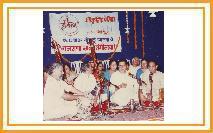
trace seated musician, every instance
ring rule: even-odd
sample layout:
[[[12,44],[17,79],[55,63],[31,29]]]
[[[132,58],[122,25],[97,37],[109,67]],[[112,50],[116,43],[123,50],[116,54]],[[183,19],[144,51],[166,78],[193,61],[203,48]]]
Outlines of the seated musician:
[[[152,99],[152,101],[156,101],[160,100],[159,94],[159,90],[164,88],[164,74],[162,72],[158,71],[157,70],[158,66],[155,61],[150,61],[148,65],[148,69],[149,71],[144,72],[141,76],[141,80],[145,82],[146,84],[145,86],[143,83],[142,87],[142,91],[143,93],[140,97],[140,99],[141,101],[148,100]],[[151,89],[152,87],[152,91],[151,93]]]
[[[77,114],[77,110],[76,101],[73,99],[77,99],[79,97],[84,97],[84,94],[80,91],[76,89],[72,86],[67,84],[67,83],[62,80],[63,74],[63,67],[61,64],[57,63],[54,63],[50,65],[48,69],[48,78],[47,76],[44,92],[43,104],[44,110],[44,120],[50,120],[63,118],[64,119],[63,117],[69,117],[69,118]],[[70,97],[66,94],[64,92],[65,90],[69,92],[70,91],[75,94],[76,95],[74,95]]]
[[[95,102],[94,97],[97,95],[92,93],[91,94],[96,87],[97,86],[95,77],[94,76],[92,73],[92,67],[88,64],[90,63],[83,63],[81,67],[81,72],[74,82],[74,87],[83,92],[86,97],[87,98],[79,98],[78,101],[77,105],[79,109],[78,112],[78,117],[82,117],[80,118],[85,119],[91,115],[90,112],[90,108],[91,110],[92,104]]]
[[[110,90],[113,92],[111,98],[111,102],[120,105],[118,106],[123,106],[127,105],[130,101],[130,99],[138,99],[137,90],[138,90],[137,85],[138,87],[137,80],[130,77],[127,71],[127,61],[125,60],[120,60],[118,64],[118,71],[114,72],[111,76],[110,82],[111,82]]]

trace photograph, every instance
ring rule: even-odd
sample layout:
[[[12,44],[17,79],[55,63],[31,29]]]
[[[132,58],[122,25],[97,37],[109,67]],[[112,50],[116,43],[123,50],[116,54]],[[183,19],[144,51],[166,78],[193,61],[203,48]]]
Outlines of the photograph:
[[[213,27],[211,21],[212,3],[186,0],[181,2],[153,1],[124,1],[120,2],[112,1],[88,1],[83,0],[75,1],[49,1],[45,0],[38,2],[9,2],[2,2],[2,38],[0,38],[2,42],[2,77],[2,104],[0,114],[2,123],[0,119],[0,131],[25,132],[31,131],[42,132],[86,132],[90,133],[101,132],[147,132],[153,133],[162,132],[208,132],[213,129],[212,118],[212,74],[211,68],[213,55],[212,49],[211,32]]]
[[[62,10],[58,11],[43,11],[43,121],[164,121],[164,11],[124,10],[115,11],[91,10],[86,11]]]

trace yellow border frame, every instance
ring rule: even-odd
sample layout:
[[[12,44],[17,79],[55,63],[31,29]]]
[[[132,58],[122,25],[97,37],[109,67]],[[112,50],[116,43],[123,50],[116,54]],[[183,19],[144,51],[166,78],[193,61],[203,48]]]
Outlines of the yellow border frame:
[[[133,126],[133,124],[10,124],[9,121],[9,112],[7,115],[7,125],[10,126],[95,126]],[[134,126],[204,126],[205,124],[205,84],[203,84],[203,120],[202,124],[134,124]],[[71,8],[69,7],[60,7],[62,8],[56,7],[11,7],[7,8],[7,31],[9,31],[9,14],[11,9],[62,9]],[[203,32],[205,33],[205,9],[204,7],[171,7],[173,8],[167,7],[160,7],[160,9],[202,9],[203,15]],[[8,85],[7,92],[7,111],[10,112],[9,109],[9,94],[10,96],[9,87],[10,86],[9,79],[9,68],[7,72],[8,77],[7,82],[8,80],[7,87]],[[72,9],[106,9],[104,8],[110,9],[110,7],[100,7],[102,8],[96,7],[72,7]],[[114,7],[111,9],[145,9],[141,7],[123,7],[117,8],[119,7]],[[203,64],[205,64],[205,39],[203,39]],[[203,71],[204,76],[203,74],[204,80],[203,78],[203,83],[205,83],[205,66],[203,66],[204,70]],[[159,7],[146,7],[146,9],[159,9]],[[9,46],[9,32],[6,33],[8,33],[7,38],[7,46]],[[8,58],[6,59],[9,59],[10,53],[8,47],[7,56]],[[204,34],[203,33],[203,38],[205,38],[205,34]],[[8,60],[8,66],[10,65]]]
[[[134,124],[135,127],[136,126],[158,126],[197,126],[201,126],[205,125],[205,115],[204,113],[203,116],[203,124]],[[47,125],[50,126],[68,125],[83,126],[94,126],[94,124],[54,124],[9,124],[9,121],[6,122],[8,122],[8,126],[47,126]],[[134,125],[127,124],[115,124],[117,125],[111,124],[102,124],[99,126],[105,126],[103,125],[110,126],[121,126],[119,125],[128,126],[133,126]],[[12,9],[33,9],[29,7],[16,7],[14,8],[8,8],[8,14],[6,15],[9,15],[9,10]],[[0,29],[2,32],[3,33],[3,13],[0,13],[1,21]],[[3,118],[1,110],[3,110],[3,104],[2,106],[3,99],[0,100],[0,118]],[[205,8],[199,8],[196,7],[191,9],[203,9],[203,12],[204,28],[205,26]],[[0,72],[3,73],[3,54],[0,62],[1,68]],[[12,1],[8,0],[9,1],[3,2],[1,4],[1,12],[3,11],[3,3],[5,3],[12,2]],[[48,7],[43,7],[39,8],[39,7],[37,8],[32,8],[35,9],[51,9]],[[0,53],[4,54],[3,53],[3,46],[2,44],[0,48]],[[203,39],[204,46],[203,53],[205,53],[205,43],[205,39]],[[0,97],[2,98],[3,96],[2,90],[0,90]],[[2,35],[0,38],[0,39],[3,45],[3,34]],[[2,87],[3,89],[3,76],[1,76]],[[0,120],[0,125],[1,129],[0,132],[2,129],[2,120]],[[212,112],[211,114],[211,130],[212,128]],[[205,70],[204,70],[203,74],[204,78],[204,82],[205,80]],[[133,8],[136,9],[142,9],[144,8],[138,7]],[[203,112],[205,113],[205,104],[202,104],[204,105]],[[14,1],[15,2],[24,2],[24,0],[20,1],[16,0],[18,1]],[[203,27],[204,36],[205,38],[205,28],[204,29]],[[163,8],[164,9],[171,9],[170,7],[165,7],[167,8]],[[8,53],[7,57],[9,57],[9,50],[8,48]],[[9,26],[8,24],[7,31],[9,31]],[[81,0],[77,2],[80,3],[83,1]],[[212,69],[211,71],[211,79],[212,77]],[[7,17],[8,19],[7,24],[9,21],[9,17]],[[204,97],[203,102],[205,103],[205,99]],[[33,2],[33,0],[32,0],[27,3],[32,2]],[[66,7],[61,7],[64,9],[66,9]],[[211,32],[212,30],[212,23],[211,25]],[[205,56],[205,54],[203,56],[205,61]],[[211,112],[213,111],[211,105]],[[9,116],[7,116],[8,121],[9,120]],[[205,69],[205,62],[204,63],[204,66],[203,66]],[[210,43],[212,44],[212,43],[212,38]],[[211,55],[210,60],[212,57],[212,52]],[[9,87],[9,81],[8,83],[8,89]],[[205,89],[203,94],[205,95]],[[211,46],[211,52],[212,50],[212,45]],[[209,91],[211,91],[211,95],[212,95],[212,90]],[[211,23],[212,21],[212,16],[211,18]],[[7,39],[9,45],[9,39],[8,40]],[[212,87],[212,82],[211,84],[211,89]],[[203,87],[205,88],[205,87],[205,83]],[[212,97],[211,96],[211,101],[210,102],[212,101]],[[66,0],[62,1],[65,2],[66,2]],[[147,2],[151,2],[149,1],[144,1]],[[37,2],[41,2],[40,0]],[[84,9],[88,9],[86,8],[84,7]],[[122,7],[122,9],[124,8],[126,7]],[[187,8],[185,6],[184,9]],[[161,8],[157,8],[157,9],[161,9]],[[183,8],[179,8],[179,9],[183,9]],[[212,67],[212,63],[211,61],[211,65]],[[80,8],[78,7],[77,7],[78,9]],[[91,9],[91,7],[88,8]],[[6,73],[9,74],[9,73],[10,72]],[[114,6],[113,8],[115,9]],[[211,10],[212,12],[212,7]],[[9,75],[8,78],[9,80]],[[155,132],[157,131],[152,131]],[[166,132],[168,131],[163,131]],[[45,2],[44,0],[43,2]],[[108,0],[107,2],[109,2]],[[206,2],[208,2],[207,0]],[[101,8],[103,8],[102,6]],[[127,8],[129,8],[128,6]],[[55,7],[54,9],[56,9]],[[95,9],[97,9],[96,7]],[[132,7],[131,9],[133,9]],[[171,8],[173,9],[175,8]],[[9,36],[7,37],[9,38]],[[7,94],[9,95],[9,93]],[[9,96],[7,97],[9,98]],[[96,124],[95,126],[97,126]],[[9,64],[8,65],[9,67]],[[9,111],[9,108],[8,109]]]

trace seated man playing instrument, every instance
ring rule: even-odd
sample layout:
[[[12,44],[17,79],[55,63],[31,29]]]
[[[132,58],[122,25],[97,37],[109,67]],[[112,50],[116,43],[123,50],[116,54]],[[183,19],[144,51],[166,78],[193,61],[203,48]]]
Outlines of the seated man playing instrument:
[[[148,65],[148,69],[149,71],[144,72],[141,76],[141,80],[145,82],[146,84],[145,86],[143,83],[142,88],[142,93],[143,91],[142,95],[139,96],[141,101],[149,100],[152,101],[157,101],[161,100],[160,97],[159,93],[164,87],[164,74],[162,72],[158,71],[157,70],[158,66],[155,61],[150,61]]]
[[[119,70],[113,73],[111,76],[110,82],[114,85],[112,86],[111,84],[110,89],[110,91],[113,92],[111,98],[111,102],[119,105],[120,106],[126,106],[130,101],[132,99],[138,100],[138,93],[137,95],[138,89],[138,85],[137,80],[130,77],[127,71],[127,61],[125,60],[120,60],[118,64],[118,66]],[[118,87],[115,87],[116,86]]]

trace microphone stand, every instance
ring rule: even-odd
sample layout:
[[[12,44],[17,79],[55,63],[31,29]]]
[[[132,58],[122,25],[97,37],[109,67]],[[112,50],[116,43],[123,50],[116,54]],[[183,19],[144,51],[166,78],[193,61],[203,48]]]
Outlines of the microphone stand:
[[[150,92],[151,98],[150,99],[152,107],[154,108],[153,101],[152,100],[153,96],[152,92],[153,88],[152,86],[153,82],[152,75],[153,77],[153,73],[150,73],[149,76],[149,80],[151,87],[151,91]]]

